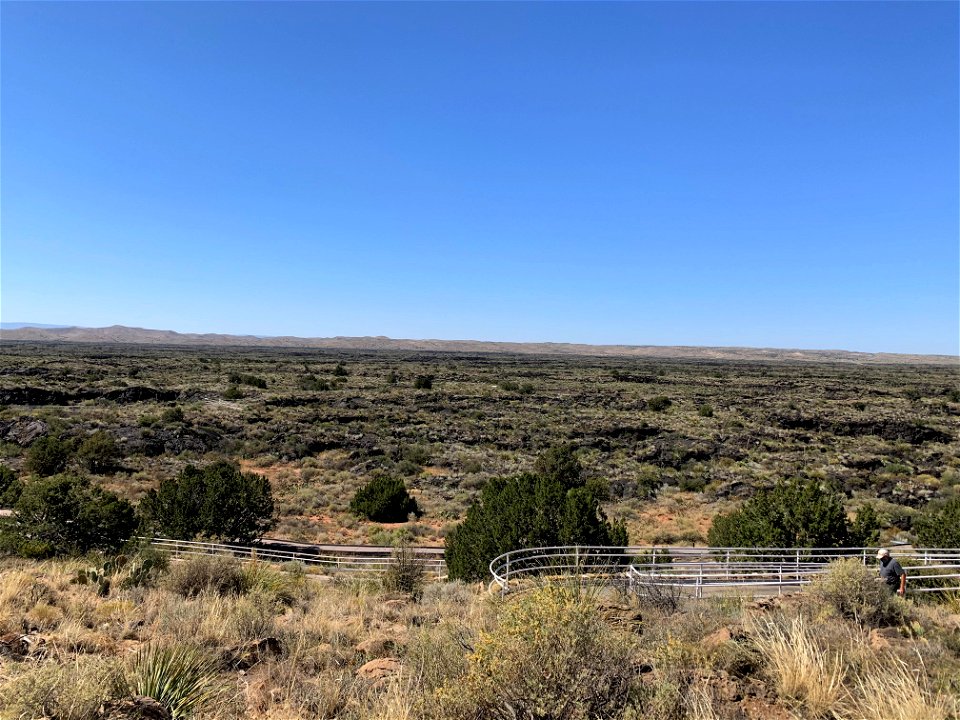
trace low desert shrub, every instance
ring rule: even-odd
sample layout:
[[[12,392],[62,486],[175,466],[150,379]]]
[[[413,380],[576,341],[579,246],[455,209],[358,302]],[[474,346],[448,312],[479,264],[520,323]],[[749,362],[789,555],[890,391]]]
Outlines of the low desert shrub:
[[[117,670],[113,661],[89,655],[79,655],[65,663],[55,659],[36,664],[8,679],[0,680],[0,718],[55,718],[59,720],[90,720],[97,717],[98,708],[113,695],[111,679]]]
[[[404,543],[398,546],[394,552],[392,562],[385,572],[382,578],[382,584],[385,591],[407,594],[416,599],[421,595],[425,579],[425,567],[409,544]]]
[[[822,601],[845,617],[853,620],[862,626],[879,626],[900,624],[907,619],[908,607],[904,600],[890,593],[874,571],[866,567],[859,559],[851,558],[832,562],[827,572],[817,577],[808,592],[812,599]]]
[[[251,374],[239,373],[230,373],[227,378],[229,383],[233,386],[246,385],[257,388],[264,389],[267,387],[267,381],[260,377]]]
[[[647,403],[648,408],[656,412],[661,412],[666,410],[671,407],[673,403],[670,398],[661,395],[650,398]]]
[[[168,424],[182,423],[185,419],[185,415],[183,409],[179,406],[175,406],[164,409],[160,417],[161,422]]]
[[[64,470],[73,450],[73,442],[54,435],[47,435],[35,441],[26,454],[25,468],[28,472],[43,477],[57,474]]]
[[[555,720],[576,720],[615,716],[626,707],[632,686],[631,637],[604,624],[593,599],[573,588],[546,585],[515,600],[504,608],[498,627],[494,631],[481,634],[467,662],[468,668],[465,677],[448,683],[441,691],[442,704],[449,717],[476,718],[551,718]]]
[[[120,451],[114,437],[106,431],[98,430],[83,440],[77,451],[77,457],[86,469],[93,473],[105,473],[113,470],[116,466],[120,457]]]
[[[232,594],[241,594],[247,590],[247,581],[240,563],[234,559],[215,556],[197,556],[173,564],[169,569],[166,585],[170,591],[183,597],[194,597],[206,591],[213,592],[221,595]]]

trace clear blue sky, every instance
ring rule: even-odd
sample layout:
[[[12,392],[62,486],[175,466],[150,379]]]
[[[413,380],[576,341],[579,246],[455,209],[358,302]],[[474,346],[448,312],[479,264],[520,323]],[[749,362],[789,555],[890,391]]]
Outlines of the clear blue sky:
[[[91,3],[2,3],[2,320],[102,326],[114,323],[183,331],[648,344],[739,345],[957,354],[960,340],[960,182],[958,178],[958,3],[948,2],[567,3],[563,4]]]

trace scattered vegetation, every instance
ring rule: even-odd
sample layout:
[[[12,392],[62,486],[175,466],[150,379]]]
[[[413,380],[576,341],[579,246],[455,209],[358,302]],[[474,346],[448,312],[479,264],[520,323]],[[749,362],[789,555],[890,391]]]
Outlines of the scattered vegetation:
[[[485,577],[486,561],[506,547],[544,541],[626,543],[626,531],[607,517],[625,518],[633,543],[703,542],[714,518],[740,518],[764,542],[884,542],[893,537],[949,545],[960,484],[960,424],[955,367],[709,362],[420,353],[88,347],[4,343],[0,349],[0,500],[15,512],[2,528],[4,548],[24,556],[77,555],[58,559],[0,558],[0,717],[81,720],[134,717],[154,701],[168,714],[191,687],[215,688],[216,701],[193,703],[188,712],[199,720],[338,718],[421,719],[496,716],[688,720],[833,716],[837,720],[946,720],[957,715],[960,640],[949,596],[904,601],[879,594],[872,569],[841,563],[805,595],[751,603],[719,598],[649,604],[546,585],[502,600],[458,582],[435,582],[404,549],[379,583],[315,576],[304,569],[201,558],[168,564],[115,544],[133,531],[132,503],[140,502],[148,528],[232,539],[255,537],[276,520],[278,535],[308,541],[450,542],[450,561],[467,577]],[[350,499],[376,476],[402,474],[422,513],[385,530],[351,511]],[[763,522],[761,507],[778,519]]]
[[[847,720],[952,720],[958,710],[960,663],[950,606],[932,598],[905,602],[910,611],[905,621],[878,629],[838,610],[831,599],[812,593],[751,602],[711,597],[660,609],[564,583],[546,583],[503,599],[463,584],[420,578],[418,592],[341,577],[310,580],[300,569],[230,562],[214,569],[204,557],[175,562],[144,586],[124,582],[138,558],[115,564],[112,586],[103,594],[95,583],[76,583],[76,561],[0,560],[0,717],[99,720],[160,717],[224,720],[313,718],[429,720],[479,718],[635,719],[649,717],[677,720],[788,718]],[[842,596],[858,595],[858,589],[843,587],[853,575],[846,569],[831,574]],[[177,576],[184,566],[195,579],[186,593]]]
[[[424,514],[404,529],[418,543],[440,545],[490,480],[530,472],[543,449],[573,443],[579,450],[586,478],[609,489],[601,505],[608,517],[623,518],[634,544],[705,543],[713,515],[734,511],[759,490],[791,477],[814,482],[838,494],[849,518],[871,505],[880,523],[880,541],[917,539],[914,524],[960,491],[960,405],[950,400],[958,375],[952,366],[711,361],[319,350],[48,345],[6,342],[0,348],[0,461],[25,483],[35,476],[81,471],[94,474],[93,481],[135,503],[190,464],[203,467],[225,459],[270,479],[278,523],[270,533],[300,541],[361,543],[375,531],[367,518],[350,513],[349,502],[359,489],[380,473],[402,477]],[[108,450],[80,454],[81,444],[93,437],[114,440],[116,455]],[[427,462],[408,457],[407,448],[423,448]],[[430,377],[430,391],[415,387],[417,377]],[[658,412],[656,398],[669,398],[670,407]]]

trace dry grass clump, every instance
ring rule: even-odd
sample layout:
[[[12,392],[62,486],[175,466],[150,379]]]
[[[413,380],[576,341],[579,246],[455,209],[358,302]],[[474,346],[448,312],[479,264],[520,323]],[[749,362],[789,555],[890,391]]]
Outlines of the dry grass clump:
[[[855,674],[848,694],[835,710],[837,720],[951,720],[960,709],[956,699],[932,690],[922,660],[912,667],[902,659],[890,656],[874,659],[870,667]]]
[[[145,600],[148,610],[149,624],[141,634],[148,639],[152,637],[165,638],[175,642],[198,643],[209,648],[228,647],[252,640],[274,635],[278,609],[272,597],[256,592],[243,595],[220,595],[214,592],[204,592],[195,597],[184,600],[170,594],[161,592],[149,594]]]
[[[845,662],[841,649],[823,646],[818,640],[818,632],[801,614],[791,619],[781,618],[761,618],[754,621],[753,630],[755,642],[763,656],[767,671],[776,688],[778,695],[804,712],[806,716],[813,718],[826,718],[842,696]]]
[[[419,559],[409,544],[404,543],[395,548],[391,563],[382,577],[382,587],[388,592],[404,593],[416,599],[422,592],[425,581],[426,571],[424,565]]]
[[[258,562],[244,564],[242,569],[243,587],[246,592],[256,592],[269,597],[275,602],[285,606],[293,605],[296,601],[305,599],[312,589],[307,583],[304,565],[293,563],[287,563],[280,569],[268,563]]]

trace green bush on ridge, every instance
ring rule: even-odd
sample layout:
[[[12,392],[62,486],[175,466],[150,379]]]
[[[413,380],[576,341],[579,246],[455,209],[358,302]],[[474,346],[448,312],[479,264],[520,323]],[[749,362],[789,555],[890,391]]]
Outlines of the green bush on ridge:
[[[507,478],[493,478],[483,486],[479,499],[468,508],[466,519],[454,528],[447,537],[445,555],[450,578],[476,581],[487,576],[489,562],[500,554],[525,547],[560,545],[625,545],[627,541],[626,529],[622,524],[608,521],[599,504],[605,495],[598,485],[585,482],[581,465],[574,449],[569,446],[562,446],[548,451],[537,460],[534,473],[527,473]]]
[[[410,514],[419,515],[420,511],[418,504],[409,494],[402,480],[384,475],[374,478],[358,490],[350,504],[350,511],[357,515],[376,522],[405,522]]]
[[[163,480],[157,489],[151,490],[142,501],[139,508],[145,530],[176,539],[190,539],[201,536],[246,544],[260,537],[275,524],[274,505],[270,483],[260,474],[241,472],[238,466],[221,460],[203,468],[188,465],[177,477]]]
[[[65,470],[73,449],[73,442],[52,434],[40,438],[34,442],[27,453],[25,465],[25,469],[30,473],[43,477],[54,475]]]
[[[120,454],[116,441],[107,431],[99,430],[82,440],[77,452],[77,457],[87,470],[93,473],[101,473],[108,472],[116,467]]]
[[[919,544],[926,547],[955,548],[960,547],[960,495],[940,505],[935,503],[927,507],[914,522],[914,527]]]
[[[84,554],[93,550],[108,552],[119,550],[132,537],[137,523],[133,506],[113,493],[94,486],[88,478],[70,475],[58,475],[26,482],[14,507],[13,518],[4,534],[4,543],[13,553],[34,557]]]
[[[878,538],[879,522],[871,506],[864,507],[854,522],[848,521],[840,495],[823,489],[818,482],[794,479],[776,484],[772,489],[759,491],[739,509],[715,517],[708,534],[708,543],[715,547],[858,547],[875,544]]]

